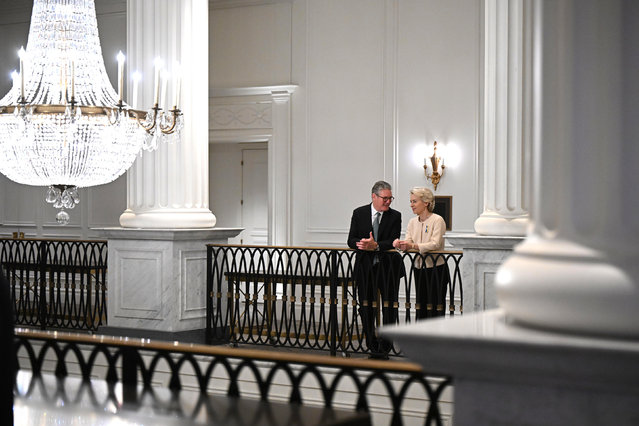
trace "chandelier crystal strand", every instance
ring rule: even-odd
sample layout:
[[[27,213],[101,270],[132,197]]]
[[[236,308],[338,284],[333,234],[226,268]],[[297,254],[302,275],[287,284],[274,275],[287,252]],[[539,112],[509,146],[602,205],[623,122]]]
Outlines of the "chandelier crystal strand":
[[[129,169],[141,149],[150,150],[156,149],[159,143],[178,140],[182,124],[182,115],[177,105],[170,111],[163,111],[157,103],[147,113],[132,108],[122,100],[124,55],[118,54],[118,94],[113,88],[106,73],[99,40],[94,0],[35,0],[26,50],[20,50],[20,73],[13,73],[13,87],[0,101],[0,172],[13,181],[23,184],[48,187],[44,199],[60,210],[57,217],[58,223],[66,224],[70,217],[64,209],[71,210],[79,201],[77,188],[94,186],[112,182]],[[176,98],[180,98],[178,85]]]

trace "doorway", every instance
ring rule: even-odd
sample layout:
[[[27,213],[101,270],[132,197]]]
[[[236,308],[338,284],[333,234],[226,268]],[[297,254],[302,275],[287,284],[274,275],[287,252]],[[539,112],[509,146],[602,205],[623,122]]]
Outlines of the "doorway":
[[[240,235],[240,244],[249,245],[266,245],[268,241],[268,154],[267,149],[262,148],[258,149],[250,148],[252,149],[242,149],[242,189],[241,202],[242,210],[241,214],[242,218],[242,224],[241,226],[245,228]]]
[[[216,227],[245,228],[237,237],[229,239],[229,244],[262,245],[267,244],[269,235],[268,222],[268,142],[235,143],[214,143],[209,145],[209,205],[217,220]]]

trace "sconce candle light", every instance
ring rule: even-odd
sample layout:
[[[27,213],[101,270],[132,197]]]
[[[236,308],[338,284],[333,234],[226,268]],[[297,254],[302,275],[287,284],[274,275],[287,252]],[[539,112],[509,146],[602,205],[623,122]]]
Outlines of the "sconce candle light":
[[[434,186],[435,191],[436,190],[441,178],[443,177],[445,167],[443,158],[437,155],[437,141],[434,141],[433,148],[433,156],[424,158],[424,172],[427,179],[431,180]],[[428,160],[431,163],[432,171],[429,175],[428,171]]]

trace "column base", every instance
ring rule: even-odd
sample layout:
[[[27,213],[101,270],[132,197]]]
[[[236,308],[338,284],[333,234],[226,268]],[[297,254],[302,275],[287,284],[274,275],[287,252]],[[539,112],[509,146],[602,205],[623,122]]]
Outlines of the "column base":
[[[636,265],[627,264],[624,268],[612,263],[610,255],[569,241],[549,240],[538,237],[529,237],[525,242],[515,248],[514,253],[497,272],[495,283],[499,305],[504,309],[510,319],[531,326],[559,331],[593,335],[616,336],[639,336],[639,324],[636,313],[639,302],[639,283],[632,278],[639,275]]]
[[[178,332],[205,328],[206,309],[207,243],[227,244],[229,239],[241,233],[242,228],[152,230],[141,229],[105,228],[99,230],[108,240],[108,327],[159,330],[166,332]]]
[[[216,221],[216,217],[209,209],[169,209],[164,208],[160,209],[155,209],[138,212],[128,209],[119,218],[120,225],[124,228],[170,229],[209,228],[215,227]]]
[[[493,212],[485,212],[474,222],[474,228],[477,233],[481,235],[494,236],[526,236],[530,216],[526,215],[510,217],[501,215]]]

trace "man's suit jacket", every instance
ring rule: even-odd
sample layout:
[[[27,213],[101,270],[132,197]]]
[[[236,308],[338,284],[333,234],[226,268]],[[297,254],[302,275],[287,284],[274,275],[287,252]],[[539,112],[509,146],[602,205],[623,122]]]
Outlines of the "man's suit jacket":
[[[379,251],[385,251],[393,249],[392,243],[395,239],[400,238],[401,232],[401,212],[390,209],[383,213],[378,230],[378,239],[376,240],[379,246]],[[373,229],[372,226],[371,205],[369,204],[356,208],[353,212],[347,244],[350,248],[357,249],[356,243],[363,238],[369,238]],[[394,293],[396,293],[397,285],[399,278],[405,276],[405,271],[401,256],[397,253],[383,253],[378,256],[383,272],[392,272]],[[359,249],[355,259],[354,270],[354,274],[359,286],[366,284],[366,277],[370,277],[367,269],[373,265],[373,258],[379,253],[375,251],[361,251]]]
[[[392,244],[394,240],[400,238],[401,232],[401,213],[392,209],[383,213],[378,230],[378,237],[377,241],[380,251],[385,251],[393,248]],[[373,230],[371,212],[371,203],[357,208],[353,212],[347,244],[351,248],[356,249],[356,243],[363,238],[369,238],[370,234]]]

